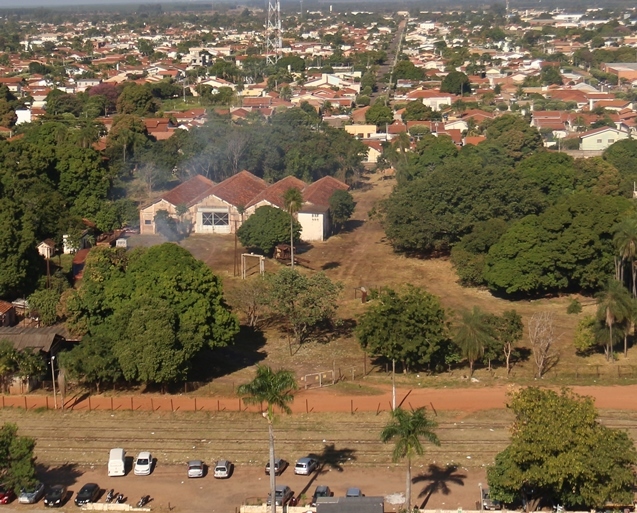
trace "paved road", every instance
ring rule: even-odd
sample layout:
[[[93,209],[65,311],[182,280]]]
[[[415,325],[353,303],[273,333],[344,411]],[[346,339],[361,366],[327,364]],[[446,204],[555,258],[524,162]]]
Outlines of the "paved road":
[[[396,63],[398,56],[398,52],[403,36],[406,27],[407,21],[406,19],[402,19],[399,24],[398,28],[387,52],[387,58],[385,64],[379,66],[377,74],[377,82],[380,84],[384,76],[392,71]],[[372,93],[371,98],[373,104],[374,99],[387,92],[384,88],[384,86],[380,86],[378,90]]]

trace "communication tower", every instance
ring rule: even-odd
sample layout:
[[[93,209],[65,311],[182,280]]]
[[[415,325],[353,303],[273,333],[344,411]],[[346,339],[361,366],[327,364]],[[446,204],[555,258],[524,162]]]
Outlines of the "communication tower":
[[[283,43],[282,42],[281,11],[280,0],[268,0],[268,10],[266,24],[266,31],[265,35],[266,43],[266,60],[268,64],[275,64],[281,57]]]

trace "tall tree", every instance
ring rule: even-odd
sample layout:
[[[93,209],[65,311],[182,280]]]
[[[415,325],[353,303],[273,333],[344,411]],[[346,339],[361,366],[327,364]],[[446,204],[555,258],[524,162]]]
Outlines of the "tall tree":
[[[511,444],[496,456],[495,464],[488,469],[487,476],[491,498],[510,504],[521,497],[527,511],[535,511],[543,499],[549,504],[561,504],[566,507],[603,508],[607,503],[620,504],[633,503],[634,466],[637,461],[637,454],[633,442],[625,431],[606,427],[599,423],[592,398],[578,396],[568,389],[558,393],[551,390],[529,387],[512,394],[507,406],[515,416],[511,431]]]
[[[417,287],[407,286],[400,290],[385,289],[381,291],[378,298],[370,303],[367,310],[358,321],[355,333],[364,351],[370,354],[401,362],[405,372],[409,367],[424,366],[436,370],[444,366],[446,356],[450,354],[452,344],[449,338],[449,329],[445,311],[441,305],[439,298]]]
[[[380,438],[384,444],[394,440],[395,446],[391,457],[394,462],[407,458],[405,503],[404,508],[407,512],[411,510],[411,470],[412,458],[417,455],[421,456],[425,453],[420,439],[424,438],[439,447],[440,442],[433,430],[437,427],[437,424],[426,416],[426,411],[424,407],[419,408],[410,412],[398,407],[391,412],[391,419],[381,432]]]
[[[294,269],[294,216],[301,208],[303,203],[303,199],[301,191],[295,188],[290,188],[284,192],[283,198],[285,209],[290,216],[290,240],[291,262],[291,268]]]
[[[458,345],[461,350],[464,357],[468,360],[470,369],[470,375],[473,375],[474,368],[474,363],[484,352],[485,347],[493,337],[492,336],[491,328],[484,314],[479,307],[474,306],[472,310],[466,310],[462,312],[461,320],[454,338],[454,342]]]
[[[292,371],[282,369],[276,372],[270,367],[262,365],[257,365],[255,378],[251,382],[238,386],[238,392],[246,405],[258,405],[267,404],[267,411],[262,413],[268,422],[269,440],[269,456],[271,509],[272,513],[276,513],[276,504],[275,497],[276,483],[275,460],[274,429],[273,431],[274,411],[275,406],[287,415],[291,413],[290,405],[294,400],[294,393],[298,387]]]
[[[607,361],[613,360],[613,327],[616,323],[620,323],[625,320],[630,316],[631,308],[630,294],[621,283],[614,279],[610,279],[605,288],[597,294],[598,308],[597,314],[599,319],[604,321],[609,331],[608,341],[605,350]]]
[[[35,480],[35,458],[33,453],[35,445],[35,441],[32,437],[18,436],[18,427],[14,424],[6,423],[0,429],[0,477],[5,484],[16,492],[23,487],[31,485]]]
[[[637,257],[637,217],[630,217],[619,223],[615,228],[615,232],[613,240],[619,257],[619,262],[616,262],[616,279],[622,283],[625,283],[624,270],[627,263],[631,273],[630,287],[633,297],[637,297],[637,266],[634,264]]]
[[[278,273],[267,276],[269,303],[271,311],[282,319],[288,326],[289,331],[293,332],[296,343],[302,343],[314,327],[325,321],[333,321],[336,309],[336,303],[343,287],[341,283],[333,282],[322,272],[314,274],[308,276],[290,268],[282,268]]]

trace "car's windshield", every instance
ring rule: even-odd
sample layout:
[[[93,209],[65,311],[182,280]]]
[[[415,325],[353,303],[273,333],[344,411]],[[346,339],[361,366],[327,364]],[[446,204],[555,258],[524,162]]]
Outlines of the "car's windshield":
[[[148,463],[148,459],[138,459],[137,462],[138,465],[147,465]]]

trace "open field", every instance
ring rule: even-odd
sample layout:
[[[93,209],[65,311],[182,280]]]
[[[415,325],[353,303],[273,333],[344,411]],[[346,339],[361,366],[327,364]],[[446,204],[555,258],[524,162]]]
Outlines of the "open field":
[[[620,357],[617,365],[608,365],[601,354],[585,358],[577,357],[571,342],[575,326],[582,316],[595,310],[593,298],[579,297],[585,309],[579,316],[565,314],[572,296],[532,300],[509,301],[493,296],[488,290],[461,287],[450,262],[446,259],[427,259],[408,258],[393,252],[378,221],[369,218],[368,214],[376,204],[390,194],[395,182],[374,174],[363,176],[363,186],[352,191],[357,204],[356,210],[343,233],[333,236],[327,241],[313,243],[302,255],[310,261],[311,272],[323,271],[331,278],[345,284],[337,315],[343,320],[355,320],[366,308],[355,296],[355,287],[364,286],[369,289],[385,286],[397,287],[405,283],[417,285],[439,296],[450,314],[475,305],[488,312],[499,313],[509,309],[516,309],[526,322],[535,312],[550,311],[555,315],[559,360],[544,381],[559,384],[637,383],[637,353],[629,352],[628,358]],[[364,369],[368,371],[368,380],[386,383],[388,379],[383,367],[374,367],[374,361],[367,360],[354,337],[347,330],[337,337],[322,337],[320,341],[310,341],[299,347],[290,348],[287,337],[272,326],[267,329],[256,360],[252,359],[248,366],[258,361],[294,369],[299,377],[305,374],[333,369],[345,376],[362,375]],[[231,288],[241,279],[233,276],[234,236],[198,236],[187,237],[181,244],[206,263],[224,279],[224,287]],[[495,384],[507,382],[530,383],[534,381],[534,365],[528,360],[517,363],[509,378],[503,368],[476,370],[475,376],[483,384]],[[456,385],[464,386],[467,381],[467,369],[460,369],[435,376],[401,376],[399,381],[406,386],[414,386],[420,383],[427,386]],[[222,387],[235,380],[246,380],[251,370],[242,368],[220,378],[215,382]],[[276,271],[282,264],[268,259],[266,271]],[[239,354],[246,358],[246,352],[238,347],[230,351],[232,358]],[[245,251],[238,245],[237,254]]]

